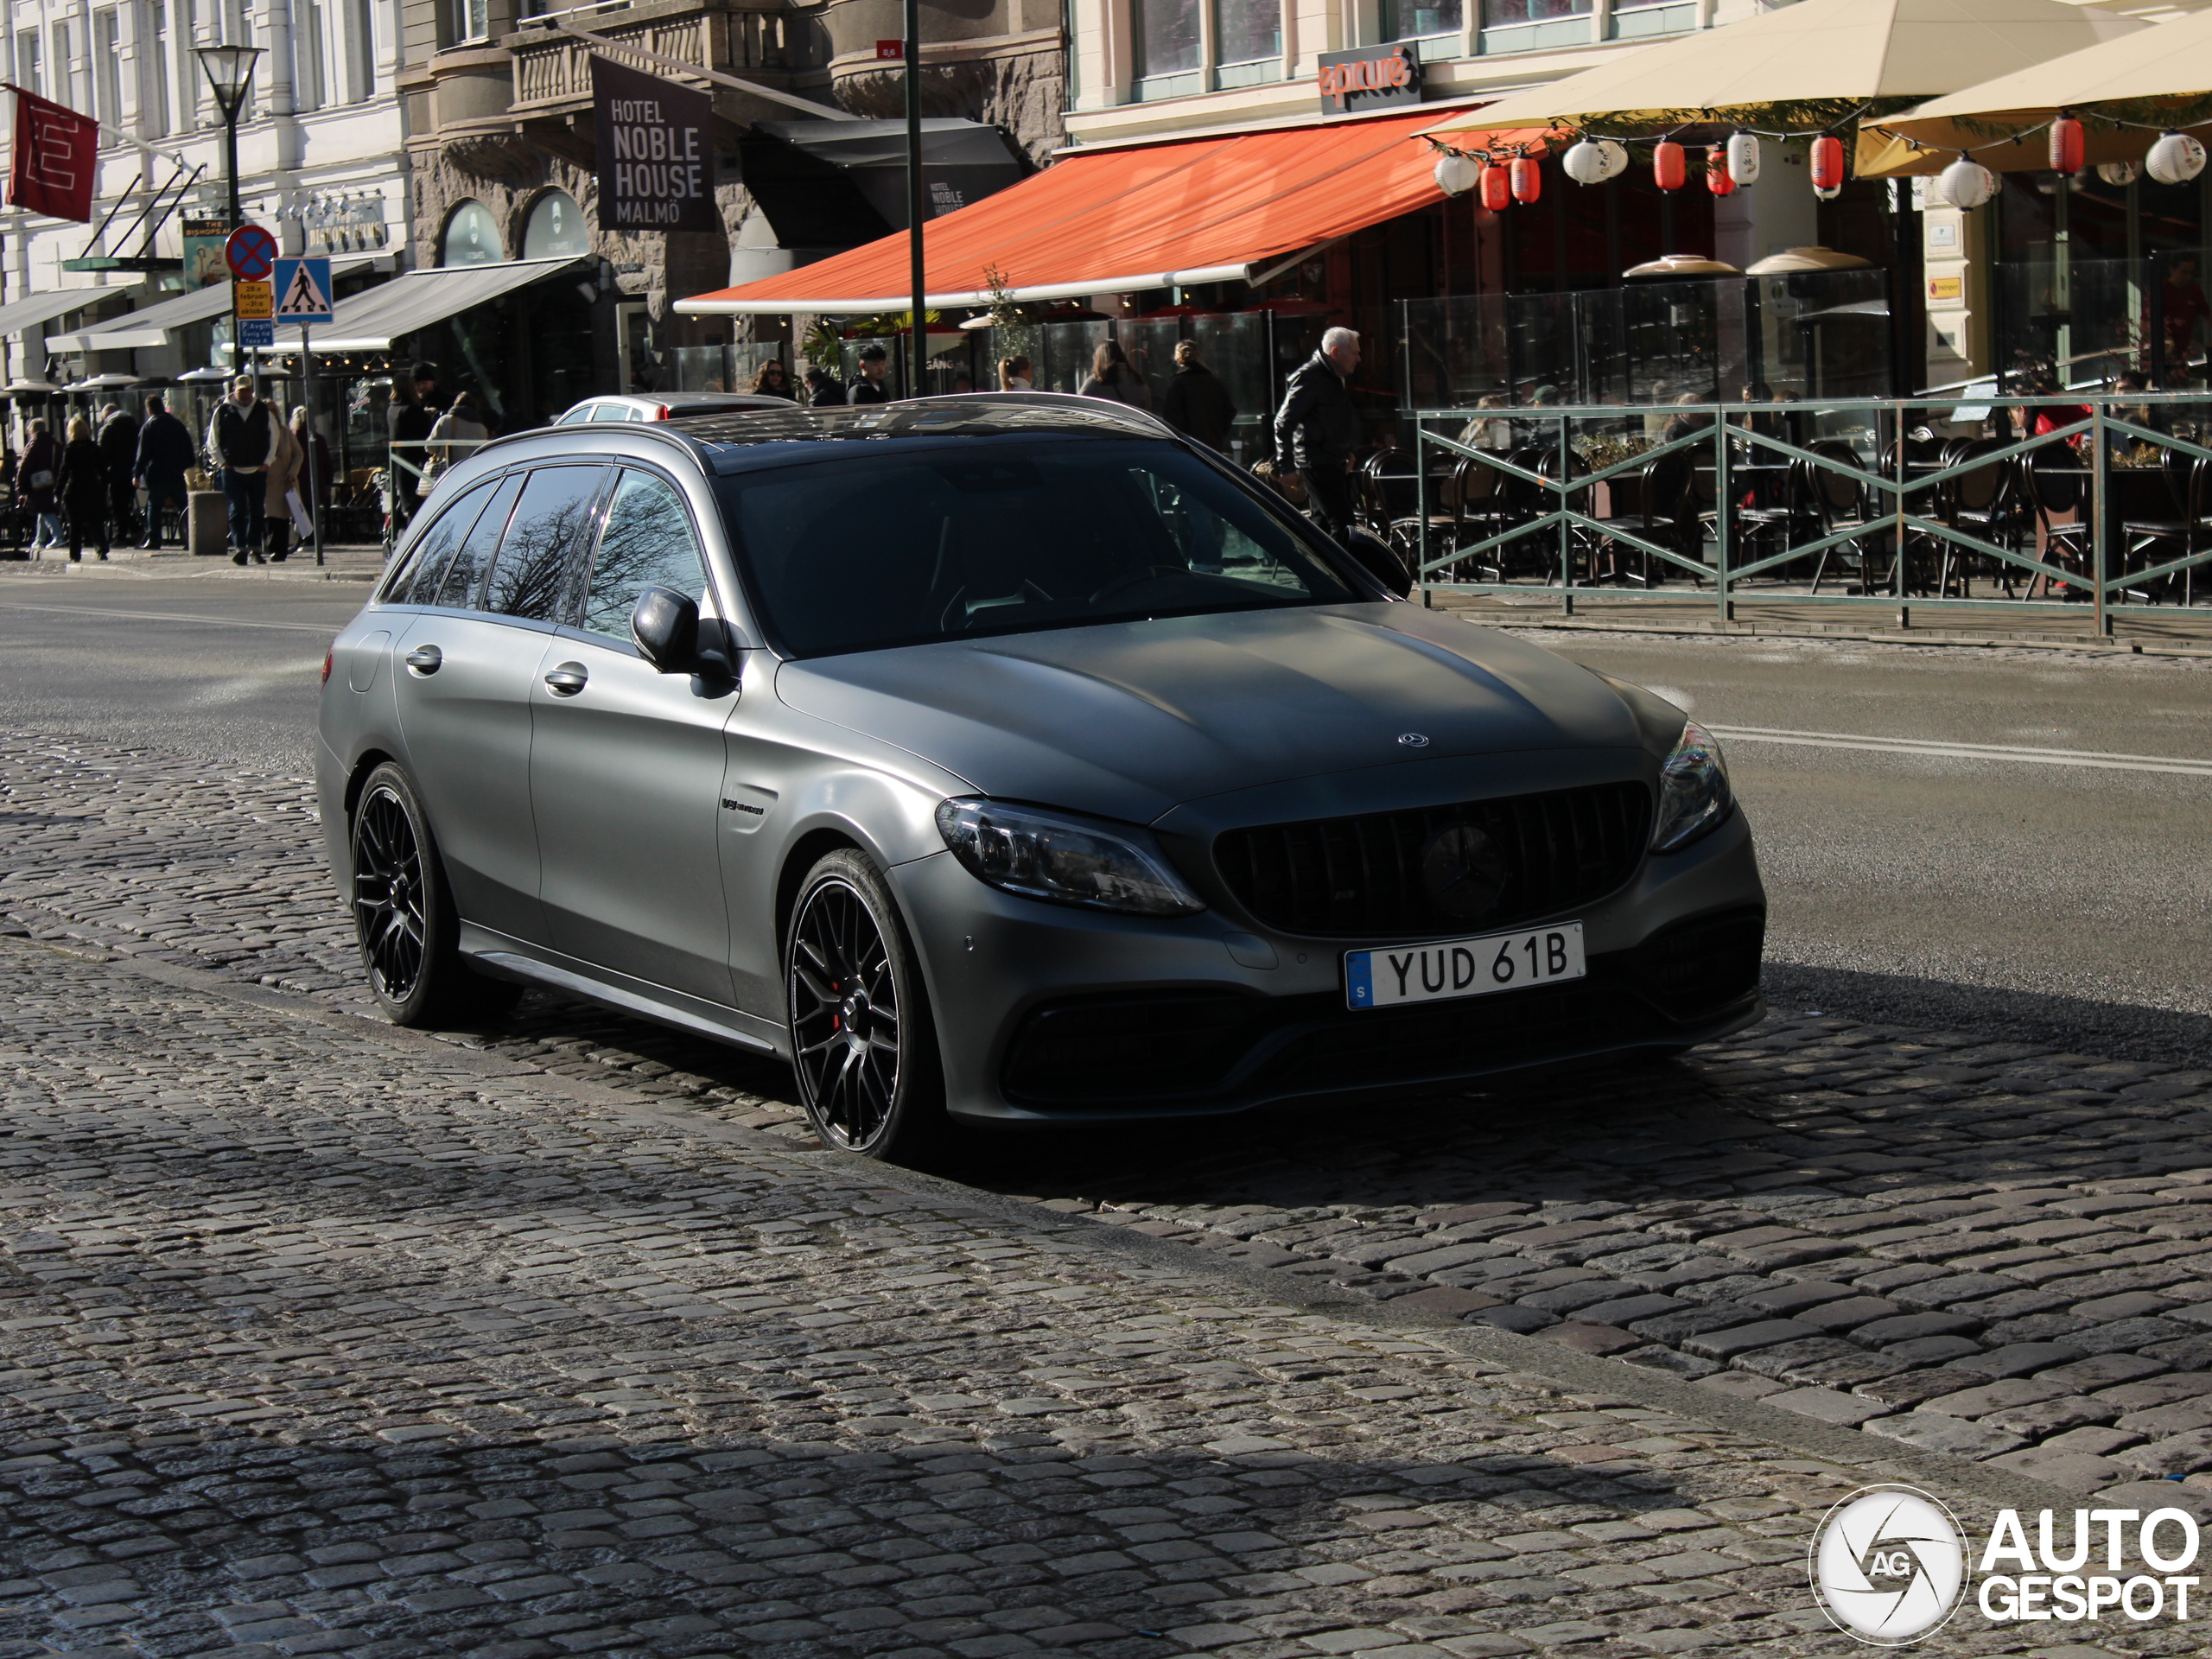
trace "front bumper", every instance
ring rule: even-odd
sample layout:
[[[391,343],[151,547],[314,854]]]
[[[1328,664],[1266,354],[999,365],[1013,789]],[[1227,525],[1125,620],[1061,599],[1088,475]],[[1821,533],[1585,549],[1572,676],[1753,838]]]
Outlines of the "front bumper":
[[[1692,849],[1646,861],[1623,889],[1566,918],[1583,921],[1590,974],[1579,982],[1407,1008],[1351,1012],[1344,1006],[1340,963],[1344,950],[1383,941],[1304,938],[1269,933],[1222,911],[1160,921],[1034,903],[984,887],[947,855],[931,855],[891,871],[930,984],[951,1113],[966,1122],[1068,1122],[1216,1115],[1295,1101],[1364,1098],[1425,1090],[1502,1071],[1641,1051],[1677,1049],[1724,1035],[1757,1020],[1765,904],[1749,832],[1739,812]]]

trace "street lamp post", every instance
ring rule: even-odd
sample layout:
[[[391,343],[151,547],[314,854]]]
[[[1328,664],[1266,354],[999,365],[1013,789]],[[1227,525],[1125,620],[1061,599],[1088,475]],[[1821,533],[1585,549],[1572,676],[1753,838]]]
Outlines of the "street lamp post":
[[[232,232],[241,227],[242,219],[238,162],[238,124],[247,95],[256,59],[262,54],[262,48],[214,44],[194,48],[225,119],[227,198],[227,228]],[[231,335],[235,360],[243,370],[245,359],[233,280],[232,288]]]

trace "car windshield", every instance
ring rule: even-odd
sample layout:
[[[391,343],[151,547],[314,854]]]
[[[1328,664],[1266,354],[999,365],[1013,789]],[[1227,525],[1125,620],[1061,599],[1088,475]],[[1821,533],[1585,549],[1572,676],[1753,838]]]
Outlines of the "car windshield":
[[[772,639],[787,654],[802,657],[1154,617],[1355,601],[1365,599],[1269,505],[1188,453],[1165,442],[1029,438],[868,454],[728,476],[719,481],[724,511],[748,586]]]

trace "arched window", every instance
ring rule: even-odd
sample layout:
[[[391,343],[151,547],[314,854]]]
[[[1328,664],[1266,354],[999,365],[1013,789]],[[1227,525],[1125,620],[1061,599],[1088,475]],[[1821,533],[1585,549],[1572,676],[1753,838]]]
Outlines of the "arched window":
[[[556,189],[543,194],[531,207],[524,228],[522,257],[526,259],[587,255],[593,250],[580,205],[566,192]]]
[[[441,252],[440,264],[447,267],[498,263],[505,257],[496,219],[491,212],[480,201],[465,200],[455,208],[447,222]]]

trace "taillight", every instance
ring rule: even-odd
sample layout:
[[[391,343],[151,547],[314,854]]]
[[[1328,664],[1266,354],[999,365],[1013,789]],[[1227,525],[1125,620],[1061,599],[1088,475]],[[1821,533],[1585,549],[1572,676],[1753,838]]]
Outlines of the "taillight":
[[[327,685],[332,671],[334,648],[327,649],[321,669],[321,683]]]
[[[658,406],[652,418],[658,421],[664,421],[669,419],[671,416],[671,410],[666,406]]]

